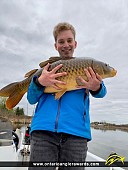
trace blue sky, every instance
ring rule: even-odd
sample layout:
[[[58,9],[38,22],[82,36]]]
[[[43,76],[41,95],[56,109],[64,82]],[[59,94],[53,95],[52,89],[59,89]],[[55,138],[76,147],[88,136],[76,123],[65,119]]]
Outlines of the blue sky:
[[[39,68],[38,64],[42,61],[47,59],[51,56],[59,55],[54,48],[53,29],[56,24],[60,22],[68,22],[75,26],[77,32],[76,39],[78,43],[78,46],[75,52],[74,56],[79,57],[91,57],[105,62],[116,68],[118,73],[116,77],[104,80],[108,92],[104,99],[98,99],[90,98],[91,105],[90,109],[91,121],[105,121],[115,123],[128,123],[128,50],[128,0],[69,0],[56,0],[56,3],[52,0],[10,0],[12,1],[4,0],[0,0],[0,73],[0,88],[12,82],[23,80],[25,73],[34,68]],[[24,107],[26,114],[32,114],[34,106],[28,105],[28,113],[27,110],[27,105],[26,94],[19,104],[18,107]]]

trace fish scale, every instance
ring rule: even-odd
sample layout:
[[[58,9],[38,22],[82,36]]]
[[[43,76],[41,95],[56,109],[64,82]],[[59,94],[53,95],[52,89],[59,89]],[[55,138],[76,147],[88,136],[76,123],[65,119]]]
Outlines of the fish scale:
[[[50,71],[58,65],[60,64],[64,64],[63,65],[57,72],[58,73],[62,72],[66,72],[68,73],[67,78],[68,76],[71,77],[75,75],[83,75],[84,73],[84,68],[86,68],[90,65],[88,63],[84,64],[86,63],[83,64],[83,60],[78,59],[80,60],[69,59],[71,60],[67,60],[67,61],[65,60],[56,62],[55,64],[53,63],[49,70]],[[63,76],[56,79],[62,80],[66,78],[66,76]]]

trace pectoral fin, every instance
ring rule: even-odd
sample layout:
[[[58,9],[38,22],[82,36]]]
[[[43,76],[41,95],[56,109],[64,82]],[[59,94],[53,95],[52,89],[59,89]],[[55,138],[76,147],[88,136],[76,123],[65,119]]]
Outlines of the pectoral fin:
[[[67,90],[67,88],[63,89],[60,91],[56,93],[55,94],[55,99],[60,99],[62,96]]]

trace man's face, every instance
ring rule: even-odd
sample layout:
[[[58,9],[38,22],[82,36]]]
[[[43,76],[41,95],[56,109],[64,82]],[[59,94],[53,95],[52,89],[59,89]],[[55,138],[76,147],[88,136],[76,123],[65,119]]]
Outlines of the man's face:
[[[73,33],[72,34],[71,30],[66,30],[64,31],[63,31],[58,34],[57,39],[55,43],[55,47],[58,52],[59,52],[60,56],[64,58],[67,57],[72,57],[74,52],[75,47],[76,49],[77,43],[74,38]]]

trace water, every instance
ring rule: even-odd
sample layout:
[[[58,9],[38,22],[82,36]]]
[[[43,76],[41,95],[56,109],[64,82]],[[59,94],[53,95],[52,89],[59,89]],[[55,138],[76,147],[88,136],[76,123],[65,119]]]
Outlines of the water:
[[[120,130],[113,131],[107,130],[107,131],[92,129],[92,141],[88,143],[88,147],[90,152],[99,156],[106,160],[110,154],[110,153],[114,152],[121,156],[125,157],[125,161],[128,161],[128,134],[127,132],[119,131]]]

